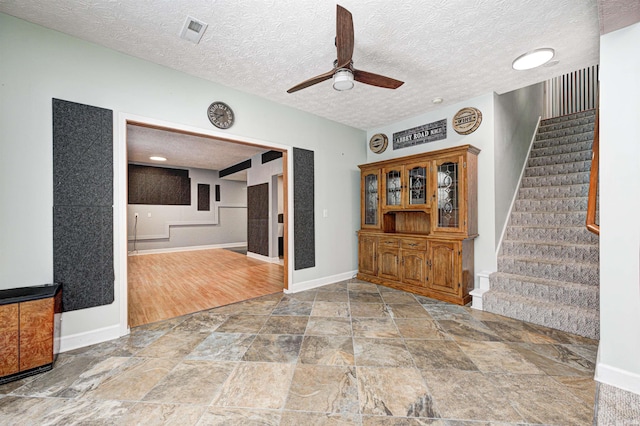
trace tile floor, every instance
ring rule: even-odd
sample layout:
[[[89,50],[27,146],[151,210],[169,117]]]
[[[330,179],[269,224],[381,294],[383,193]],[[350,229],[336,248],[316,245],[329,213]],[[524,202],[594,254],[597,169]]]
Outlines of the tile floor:
[[[213,425],[462,425],[499,424],[592,425],[595,386],[593,378],[597,341],[355,280],[290,295],[276,294],[132,329],[130,336],[61,354],[51,372],[0,386],[0,425],[138,424]]]

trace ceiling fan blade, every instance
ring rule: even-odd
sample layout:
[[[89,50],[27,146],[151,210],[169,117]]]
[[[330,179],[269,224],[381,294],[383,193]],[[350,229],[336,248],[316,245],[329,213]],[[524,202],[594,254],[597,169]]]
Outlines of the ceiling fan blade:
[[[311,86],[321,82],[329,79],[333,77],[335,71],[332,70],[328,72],[311,78],[305,81],[294,86],[287,91],[288,93],[292,93]]]
[[[337,68],[347,68],[351,62],[354,49],[354,31],[352,15],[348,10],[337,4],[337,11],[336,38],[335,42],[337,50]]]
[[[353,69],[354,80],[362,83],[379,87],[392,89],[396,89],[405,83],[404,82],[388,77],[364,71]]]

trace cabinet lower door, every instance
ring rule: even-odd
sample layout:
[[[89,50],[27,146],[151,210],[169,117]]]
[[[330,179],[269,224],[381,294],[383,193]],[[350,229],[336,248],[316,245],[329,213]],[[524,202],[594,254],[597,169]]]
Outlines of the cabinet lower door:
[[[53,363],[53,350],[54,302],[52,298],[37,300],[20,303],[20,370],[22,371],[48,364]]]
[[[19,371],[19,308],[17,303],[0,306],[0,376],[10,375]]]
[[[402,282],[418,286],[426,286],[426,255],[424,251],[402,250]]]
[[[378,255],[379,260],[378,265],[378,276],[386,279],[398,281],[400,280],[399,257],[399,248],[392,248],[380,247]]]
[[[459,295],[460,291],[459,274],[458,272],[459,264],[460,243],[455,241],[430,241],[429,244],[430,271],[429,276],[429,286],[432,290],[453,295]]]
[[[375,276],[377,272],[376,255],[377,240],[376,237],[360,235],[359,240],[358,260],[360,273]]]

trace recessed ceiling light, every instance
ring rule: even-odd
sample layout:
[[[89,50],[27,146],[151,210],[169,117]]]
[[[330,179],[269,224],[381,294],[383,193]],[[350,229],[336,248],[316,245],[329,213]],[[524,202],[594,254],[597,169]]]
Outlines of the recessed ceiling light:
[[[432,99],[432,103],[437,104],[439,104],[443,102],[443,98],[439,97],[436,97]]]
[[[512,65],[513,69],[518,70],[526,70],[535,68],[545,64],[553,58],[556,52],[551,48],[540,48],[524,54],[520,56],[514,60]]]
[[[150,160],[157,161],[165,161],[168,160],[164,157],[158,156],[152,156],[151,155]]]

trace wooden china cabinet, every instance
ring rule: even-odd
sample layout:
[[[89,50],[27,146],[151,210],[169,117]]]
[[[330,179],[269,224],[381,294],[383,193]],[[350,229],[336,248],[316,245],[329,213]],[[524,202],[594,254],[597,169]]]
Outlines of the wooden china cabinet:
[[[361,165],[361,229],[359,233],[359,279],[400,289],[464,306],[472,300],[468,292],[474,287],[474,272],[473,268],[474,246],[473,241],[477,234],[477,156],[480,150],[470,145],[463,146]]]

